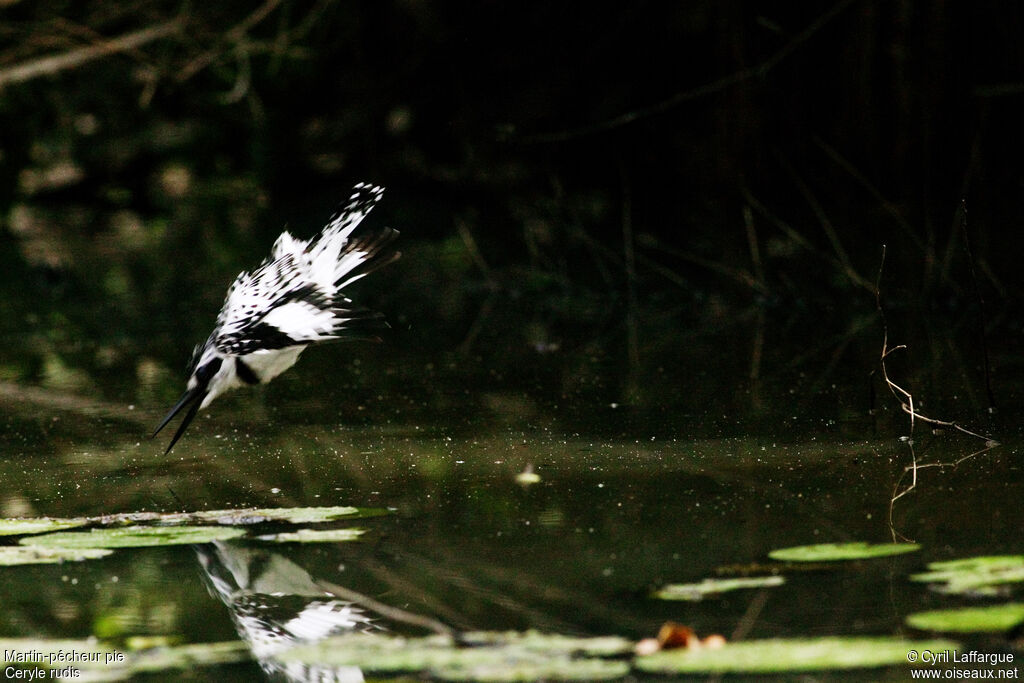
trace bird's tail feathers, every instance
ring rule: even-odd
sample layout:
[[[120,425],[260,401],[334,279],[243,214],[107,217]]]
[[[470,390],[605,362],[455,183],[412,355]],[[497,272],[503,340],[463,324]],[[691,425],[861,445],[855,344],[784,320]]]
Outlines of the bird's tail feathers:
[[[359,306],[358,308],[335,308],[332,312],[339,321],[334,328],[332,336],[334,341],[349,341],[356,340],[381,342],[380,333],[390,328],[383,314]]]
[[[337,260],[334,276],[336,286],[341,289],[380,268],[389,264],[400,257],[400,252],[388,249],[400,233],[392,228],[383,228],[349,240],[344,246]]]
[[[354,187],[351,195],[323,229],[319,241],[334,241],[343,242],[355,229],[379,201],[383,194],[385,188],[367,183],[358,183]]]

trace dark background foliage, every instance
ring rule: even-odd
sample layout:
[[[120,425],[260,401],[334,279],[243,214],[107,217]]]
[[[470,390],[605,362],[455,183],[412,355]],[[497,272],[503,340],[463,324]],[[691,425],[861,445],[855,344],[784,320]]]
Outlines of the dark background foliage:
[[[402,229],[404,259],[374,286],[363,286],[360,299],[387,312],[397,331],[387,346],[366,352],[372,364],[409,351],[418,361],[393,371],[396,384],[442,367],[455,380],[443,390],[420,387],[434,408],[468,380],[514,392],[539,387],[561,398],[587,396],[693,410],[707,396],[756,407],[756,382],[774,378],[810,403],[838,381],[868,406],[867,374],[877,363],[882,331],[875,311],[875,282],[886,244],[882,291],[893,336],[929,347],[933,337],[963,342],[953,362],[980,396],[983,329],[998,371],[1015,369],[1021,278],[1022,119],[1024,19],[1020,5],[842,0],[837,3],[576,3],[268,1],[262,4],[154,2],[14,2],[0,5],[0,261],[7,378],[32,383],[54,379],[119,400],[170,397],[181,374],[170,370],[208,330],[230,278],[260,260],[282,225],[308,237],[355,181],[372,180],[390,188],[373,218]],[[918,354],[916,376],[939,386],[947,381],[936,358]],[[381,388],[348,374],[345,391],[366,399]]]

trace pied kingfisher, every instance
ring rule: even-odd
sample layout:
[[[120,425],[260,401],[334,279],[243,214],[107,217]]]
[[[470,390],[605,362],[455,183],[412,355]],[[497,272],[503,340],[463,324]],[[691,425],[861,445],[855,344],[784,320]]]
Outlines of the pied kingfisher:
[[[288,661],[277,656],[295,647],[322,642],[329,637],[352,633],[382,632],[386,629],[357,604],[336,594],[339,587],[321,581],[291,558],[263,548],[219,541],[194,546],[211,593],[227,606],[239,634],[262,669],[274,680],[293,682],[307,681],[325,683],[363,682],[362,670],[353,666],[322,664],[315,661]]]
[[[346,286],[399,257],[399,253],[386,249],[399,233],[387,227],[355,237],[349,237],[382,196],[383,187],[362,183],[356,185],[347,202],[317,236],[305,242],[284,231],[274,244],[271,255],[255,270],[239,274],[229,289],[213,331],[205,343],[195,347],[188,369],[189,377],[186,391],[153,432],[154,438],[180,410],[192,403],[165,452],[169,453],[197,413],[224,392],[240,386],[266,383],[293,365],[307,345],[320,341],[375,337],[366,331],[386,326],[381,315],[356,306],[341,292]]]

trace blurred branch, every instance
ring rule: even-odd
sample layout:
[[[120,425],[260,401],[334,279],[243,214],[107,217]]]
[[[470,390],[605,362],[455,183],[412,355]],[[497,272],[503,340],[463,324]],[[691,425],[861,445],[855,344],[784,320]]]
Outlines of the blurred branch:
[[[266,0],[263,4],[251,13],[244,19],[226,32],[224,36],[224,41],[230,44],[237,45],[253,27],[261,22],[280,5],[282,0]],[[213,63],[223,54],[224,50],[218,47],[206,51],[198,56],[183,67],[176,77],[179,82],[184,82]]]
[[[838,233],[821,204],[814,195],[813,191],[802,179],[797,171],[781,153],[778,157],[783,167],[791,176],[795,184],[810,208],[819,221],[822,229],[831,245],[834,253],[834,260],[852,283],[863,288],[867,291],[872,291],[872,283],[858,273],[855,269],[843,245]]]
[[[486,262],[470,229],[467,221],[463,218],[457,217],[454,222],[458,232],[470,257],[485,277],[492,288],[495,284],[495,279],[492,270]]]
[[[637,109],[603,121],[569,130],[521,136],[519,140],[525,143],[544,143],[561,142],[615,129],[645,118],[665,112],[684,102],[697,99],[723,90],[736,84],[755,78],[761,78],[809,39],[823,27],[853,3],[856,0],[841,0],[819,16],[781,48],[764,60],[753,66],[742,69],[711,82],[676,94],[669,98],[648,107]]]
[[[880,189],[876,186],[846,158],[840,154],[838,150],[827,143],[818,135],[813,135],[812,139],[817,147],[821,150],[835,163],[863,187],[896,222],[910,238],[922,254],[927,253],[927,248],[922,238],[917,233],[895,204],[884,196]]]
[[[826,260],[844,273],[851,282],[870,291],[872,286],[853,269],[852,265],[838,241],[838,237],[822,212],[818,203],[806,192],[805,196],[811,205],[812,209],[823,222],[823,228],[828,236],[837,254],[833,255],[817,249],[810,241],[782,219],[775,215],[745,187],[741,186],[741,191],[746,202],[751,207],[777,227],[796,244],[811,253]]]
[[[38,77],[52,75],[77,67],[105,56],[131,50],[181,31],[183,24],[179,18],[170,21],[81,48],[58,54],[31,60],[0,70],[0,88],[10,84],[28,81]]]
[[[1024,82],[999,83],[978,85],[973,89],[973,94],[978,97],[991,97],[1014,96],[1024,93]]]

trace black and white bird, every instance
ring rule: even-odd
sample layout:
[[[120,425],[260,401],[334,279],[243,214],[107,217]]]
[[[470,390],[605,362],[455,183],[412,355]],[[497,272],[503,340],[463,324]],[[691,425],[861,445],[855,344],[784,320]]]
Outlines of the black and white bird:
[[[188,367],[189,377],[186,391],[153,433],[154,438],[185,406],[190,406],[166,451],[170,451],[198,412],[224,392],[240,386],[266,383],[292,366],[306,346],[321,341],[375,338],[372,331],[386,326],[381,315],[357,306],[342,293],[345,287],[400,256],[389,247],[399,232],[384,227],[353,238],[352,233],[383,195],[383,187],[362,183],[355,186],[349,199],[319,234],[306,242],[284,231],[276,241],[270,256],[254,270],[241,273],[231,286],[212,333],[204,344],[196,346]]]
[[[254,658],[270,679],[300,683],[363,683],[362,671],[356,666],[335,665],[278,657],[294,647],[315,644],[331,637],[354,633],[384,632],[386,628],[357,603],[338,597],[335,591],[346,588],[323,583],[294,559],[268,549],[229,542],[216,541],[194,546],[210,592],[226,605],[240,637],[248,646]]]

